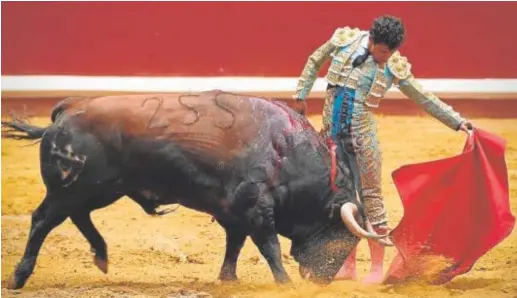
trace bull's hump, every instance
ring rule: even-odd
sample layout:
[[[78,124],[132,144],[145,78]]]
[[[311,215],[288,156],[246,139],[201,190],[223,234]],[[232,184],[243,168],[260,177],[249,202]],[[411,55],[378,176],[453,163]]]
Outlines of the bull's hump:
[[[265,109],[257,109],[249,97],[229,94],[206,93],[198,95],[184,94],[165,94],[112,96],[97,98],[90,102],[84,118],[91,124],[97,126],[97,130],[107,134],[111,131],[135,138],[166,139],[173,141],[186,150],[204,151],[211,155],[223,160],[234,157],[248,144],[253,142],[267,117]]]
[[[215,148],[223,148],[228,151],[240,150],[244,144],[252,143],[261,134],[266,134],[271,130],[281,130],[289,125],[289,113],[282,107],[262,98],[253,97],[216,91],[212,91],[199,94],[160,94],[109,96],[97,98],[89,101],[85,114],[87,119],[92,123],[108,130],[117,129],[129,136],[140,137],[167,138],[184,144],[189,147],[198,146],[206,150],[211,150]]]

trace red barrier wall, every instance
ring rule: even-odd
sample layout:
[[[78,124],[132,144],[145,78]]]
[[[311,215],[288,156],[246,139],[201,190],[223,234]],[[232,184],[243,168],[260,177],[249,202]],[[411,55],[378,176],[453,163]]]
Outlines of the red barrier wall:
[[[517,59],[515,53],[515,29],[517,25],[517,3],[435,2],[420,3],[368,2],[295,3],[281,2],[202,3],[182,2],[119,2],[2,2],[2,75],[38,74],[123,75],[172,75],[195,76],[227,75],[246,76],[298,76],[309,54],[330,36],[336,27],[347,25],[367,28],[375,16],[385,13],[397,15],[405,21],[409,38],[402,49],[412,62],[416,76],[428,78],[500,78],[517,77]]]

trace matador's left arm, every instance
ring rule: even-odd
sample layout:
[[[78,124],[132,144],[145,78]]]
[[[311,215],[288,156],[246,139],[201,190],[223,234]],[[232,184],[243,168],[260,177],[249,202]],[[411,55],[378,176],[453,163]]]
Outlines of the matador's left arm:
[[[443,102],[434,94],[430,92],[426,92],[421,85],[415,78],[411,72],[411,65],[407,60],[407,58],[400,55],[399,52],[395,52],[388,62],[388,68],[395,78],[394,82],[402,93],[416,102],[429,114],[453,130],[457,130],[462,122],[467,121],[463,117],[450,106]]]

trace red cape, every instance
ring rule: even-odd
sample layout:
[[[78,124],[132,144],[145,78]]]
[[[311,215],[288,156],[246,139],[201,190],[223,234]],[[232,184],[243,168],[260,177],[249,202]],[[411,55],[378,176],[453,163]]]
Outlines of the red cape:
[[[472,136],[468,138],[461,155],[440,160],[404,166],[393,172],[392,176],[401,198],[404,210],[404,215],[398,226],[390,233],[398,251],[398,253],[389,268],[384,283],[394,283],[414,280],[438,284],[447,282],[456,276],[468,272],[479,258],[507,237],[511,232],[515,224],[515,218],[510,211],[508,177],[505,159],[505,140],[480,129],[475,129]]]

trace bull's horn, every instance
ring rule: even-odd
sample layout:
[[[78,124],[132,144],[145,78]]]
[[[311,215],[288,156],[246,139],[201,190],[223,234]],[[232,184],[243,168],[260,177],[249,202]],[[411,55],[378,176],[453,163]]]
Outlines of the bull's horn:
[[[342,219],[345,225],[351,232],[354,235],[361,238],[378,239],[384,238],[386,235],[376,235],[378,234],[368,232],[361,227],[355,219],[355,215],[357,215],[358,209],[354,203],[350,202],[343,204],[340,211]]]

